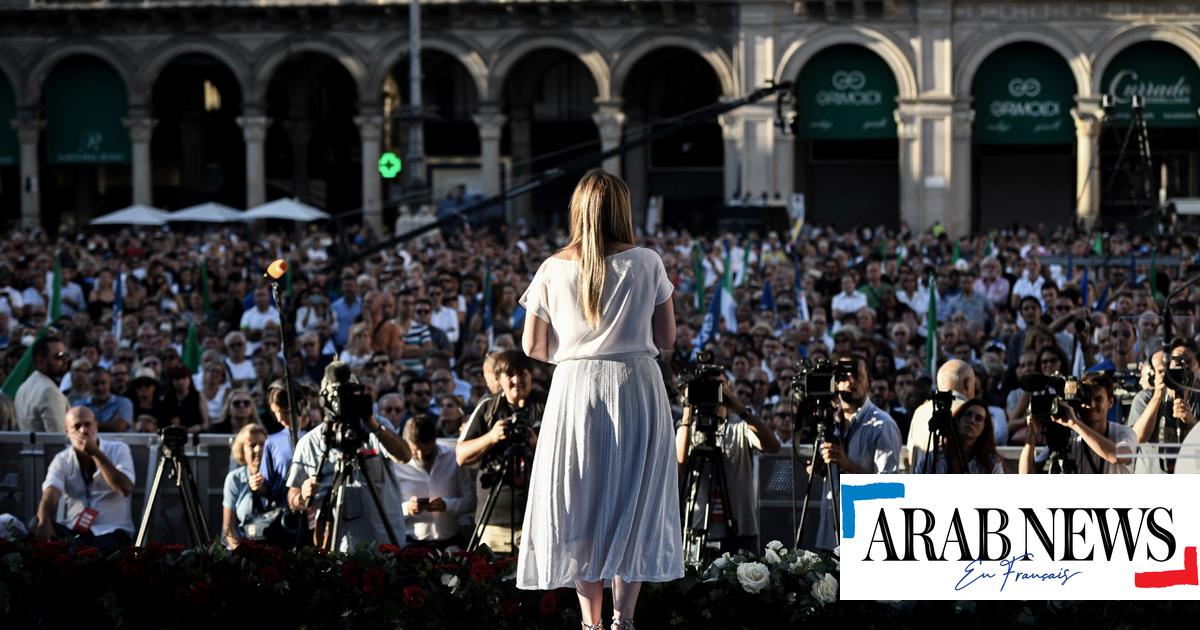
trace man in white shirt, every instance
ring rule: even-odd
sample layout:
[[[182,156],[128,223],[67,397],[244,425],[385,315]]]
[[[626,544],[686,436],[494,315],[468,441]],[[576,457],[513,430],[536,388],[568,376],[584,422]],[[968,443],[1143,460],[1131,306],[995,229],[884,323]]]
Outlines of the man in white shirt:
[[[834,320],[840,320],[843,316],[848,314],[852,315],[858,312],[859,310],[868,306],[867,297],[856,290],[853,278],[848,275],[842,277],[842,287],[843,291],[832,298],[831,306]]]
[[[258,346],[268,322],[273,322],[277,325],[281,325],[279,312],[270,303],[270,295],[268,287],[260,284],[254,291],[254,306],[244,312],[240,322],[240,327],[253,347],[248,348],[247,352],[252,355]]]
[[[459,515],[473,512],[475,505],[474,481],[470,469],[457,465],[454,446],[442,446],[437,443],[437,429],[434,421],[429,415],[419,415],[409,419],[401,433],[413,457],[408,462],[395,465],[401,496],[406,499],[403,508],[410,544],[421,544],[452,551],[465,548],[466,544],[458,526]]]
[[[102,556],[108,556],[129,545],[135,530],[132,519],[131,500],[136,474],[128,445],[114,440],[99,441],[97,423],[91,410],[85,407],[74,407],[67,413],[66,432],[72,447],[58,452],[48,468],[37,513],[36,537],[43,540],[76,536],[80,542],[98,548]],[[60,500],[66,500],[63,520],[56,520]]]
[[[70,360],[62,340],[55,336],[48,336],[34,343],[32,353],[35,370],[18,389],[14,402],[18,430],[25,432],[63,432],[65,425],[65,417],[69,406],[66,396],[60,391],[58,382],[67,372]]]
[[[428,290],[429,297],[432,305],[431,325],[443,331],[450,344],[456,344],[460,336],[458,314],[455,309],[445,306],[443,302],[444,290],[440,285],[431,285]]]
[[[223,340],[226,347],[226,355],[225,364],[229,372],[230,380],[235,383],[248,381],[252,381],[257,377],[253,363],[247,356],[247,341],[244,335],[236,331],[227,334]]]

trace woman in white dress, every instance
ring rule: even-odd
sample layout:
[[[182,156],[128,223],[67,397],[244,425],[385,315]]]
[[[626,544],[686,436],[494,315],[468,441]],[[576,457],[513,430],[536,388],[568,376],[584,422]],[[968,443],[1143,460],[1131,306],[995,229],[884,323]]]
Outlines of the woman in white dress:
[[[529,496],[522,532],[517,577],[518,588],[531,589],[577,588],[585,630],[599,630],[604,586],[612,585],[614,607],[613,629],[633,629],[633,615],[641,582],[673,581],[684,574],[672,421],[667,394],[655,356],[674,347],[675,329],[671,283],[656,252],[634,246],[628,188],[621,179],[596,168],[583,176],[570,200],[571,243],[542,264],[520,302],[527,312],[521,345],[530,358],[557,364],[548,396],[530,478]]]

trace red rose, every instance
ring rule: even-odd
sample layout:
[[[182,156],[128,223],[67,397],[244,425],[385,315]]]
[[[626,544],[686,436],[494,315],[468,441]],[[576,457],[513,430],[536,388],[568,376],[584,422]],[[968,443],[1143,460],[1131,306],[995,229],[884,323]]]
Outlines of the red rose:
[[[495,569],[485,561],[481,559],[472,563],[470,569],[470,574],[472,578],[478,582],[484,582],[495,576]]]
[[[427,599],[427,594],[421,587],[415,586],[410,586],[403,589],[403,601],[411,608],[421,608],[425,603]]]
[[[355,587],[359,586],[359,573],[357,568],[352,562],[347,562],[342,565],[342,572],[344,581],[348,584]]]
[[[377,567],[371,567],[364,571],[362,578],[362,588],[364,592],[369,595],[374,595],[380,592],[386,575],[384,569]]]
[[[54,557],[54,562],[55,566],[59,572],[67,576],[73,576],[76,570],[76,562],[72,557],[64,555]]]
[[[99,551],[97,548],[89,546],[81,546],[76,549],[76,557],[80,559],[99,557]]]
[[[272,564],[264,567],[259,571],[259,575],[265,585],[269,587],[272,587],[284,579],[282,572],[276,565]]]
[[[397,546],[385,543],[384,544],[380,544],[378,548],[381,553],[385,554],[396,555],[400,553],[401,549]]]
[[[540,600],[539,609],[542,616],[549,616],[554,614],[558,611],[557,604],[557,595],[553,592],[546,592]]]
[[[186,549],[185,545],[179,544],[172,544],[168,545],[164,545],[161,549],[164,554],[169,555],[175,555],[181,553]]]
[[[502,611],[505,618],[510,619],[514,618],[519,615],[519,609],[520,607],[519,602],[511,599],[507,599],[502,602]]]
[[[459,565],[452,563],[440,563],[433,566],[432,568],[437,571],[455,572],[459,569]]]

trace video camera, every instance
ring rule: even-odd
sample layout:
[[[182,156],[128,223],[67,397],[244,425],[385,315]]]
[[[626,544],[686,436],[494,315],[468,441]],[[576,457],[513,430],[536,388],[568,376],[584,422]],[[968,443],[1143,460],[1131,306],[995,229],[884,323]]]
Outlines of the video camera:
[[[174,458],[183,453],[189,435],[185,427],[168,426],[161,428],[158,432],[160,439],[160,447],[163,451],[164,457],[170,458]]]
[[[1065,453],[1068,447],[1071,431],[1066,427],[1053,421],[1049,417],[1059,415],[1060,402],[1069,405],[1080,419],[1090,408],[1092,397],[1091,388],[1073,377],[1056,374],[1048,376],[1033,372],[1020,378],[1020,388],[1031,393],[1029,410],[1031,415],[1040,418],[1047,443],[1052,453]]]
[[[857,365],[854,359],[848,358],[842,358],[835,364],[822,360],[814,362],[802,358],[794,367],[795,374],[791,383],[792,398],[799,403],[805,403],[811,401],[831,401],[836,395],[835,385],[837,381],[853,376],[857,369]]]
[[[1175,392],[1192,387],[1192,373],[1186,357],[1182,356],[1170,356],[1168,365],[1165,371],[1165,376],[1166,386]]]
[[[932,411],[928,425],[930,432],[939,431],[949,431],[954,430],[954,421],[952,408],[954,399],[952,391],[937,391],[931,397]]]
[[[701,351],[696,354],[697,363],[681,375],[684,386],[686,404],[692,409],[692,443],[697,446],[715,447],[717,435],[723,430],[724,420],[717,414],[717,410],[724,401],[723,390],[724,369],[713,362],[714,357],[711,351]]]
[[[527,464],[532,461],[533,453],[529,446],[529,436],[533,433],[530,408],[518,408],[507,420],[509,424],[506,437],[488,451],[480,465],[479,476],[480,486],[485,489],[492,487],[502,480],[522,488],[525,484],[523,477],[510,471],[505,480],[504,475],[505,464],[520,459]]]
[[[341,362],[334,362],[327,367],[320,394],[322,409],[325,416],[324,437],[328,448],[347,455],[352,456],[361,449],[369,433],[369,420],[372,415],[373,401],[363,385],[353,381],[349,366]]]

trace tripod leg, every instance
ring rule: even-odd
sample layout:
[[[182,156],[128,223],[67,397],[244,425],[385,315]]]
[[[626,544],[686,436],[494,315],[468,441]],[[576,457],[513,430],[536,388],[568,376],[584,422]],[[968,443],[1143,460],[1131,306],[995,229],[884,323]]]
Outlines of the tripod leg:
[[[189,527],[197,532],[200,536],[193,536],[193,544],[198,547],[207,544],[211,535],[203,509],[200,494],[191,469],[189,460],[185,457],[179,457],[177,484],[180,489],[181,496],[184,502],[190,523]]]
[[[711,466],[714,472],[714,482],[717,486],[718,495],[721,499],[722,505],[723,524],[725,529],[724,535],[726,544],[721,545],[731,552],[736,552],[737,538],[739,534],[737,521],[731,513],[732,505],[725,473],[723,458],[718,454],[714,454]]]
[[[840,546],[840,528],[839,530],[840,514],[839,487],[840,481],[840,472],[835,464],[830,463],[826,474],[830,484],[832,501],[832,511],[834,519],[834,526],[833,530],[835,538],[835,544]]]
[[[171,463],[174,471],[175,479],[175,484],[179,492],[180,498],[184,511],[185,523],[193,546],[200,546],[201,532],[197,530],[196,523],[196,515],[194,511],[197,508],[191,502],[190,498],[187,493],[183,469],[186,466],[177,458],[173,458]]]
[[[794,549],[799,549],[803,540],[803,535],[805,531],[805,521],[808,511],[814,479],[821,476],[818,466],[817,459],[819,452],[820,436],[814,439],[813,450],[813,472],[809,475],[806,483],[803,502],[801,508],[799,525],[796,531],[794,545]]]
[[[156,471],[154,480],[148,492],[143,510],[141,523],[134,543],[136,547],[140,547],[144,546],[153,510],[162,481],[163,472],[166,462],[160,457]]]
[[[509,466],[507,460],[502,464],[497,483],[490,490],[470,541],[468,545],[468,551],[474,551],[482,541],[483,534],[491,517],[497,499],[500,491],[504,485],[504,480],[507,474]]]
[[[379,516],[385,528],[390,543],[395,546],[399,546],[398,539],[385,511],[377,490],[374,485],[366,469],[364,456],[360,453],[356,458],[357,465],[364,479]],[[388,465],[385,459],[384,466]]]
[[[700,559],[693,532],[695,515],[702,480],[700,456],[698,452],[694,451],[689,454],[685,463],[684,482],[683,503],[681,507],[682,513],[684,556],[686,560],[697,563]]]

